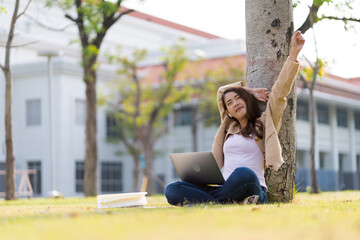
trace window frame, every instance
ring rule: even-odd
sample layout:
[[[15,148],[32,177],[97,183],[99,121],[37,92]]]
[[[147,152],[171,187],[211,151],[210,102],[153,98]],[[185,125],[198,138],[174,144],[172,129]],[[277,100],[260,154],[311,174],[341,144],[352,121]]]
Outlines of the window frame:
[[[25,115],[26,115],[25,119],[25,123],[27,127],[32,127],[41,126],[42,121],[41,116],[42,115],[41,98],[35,98],[31,99],[27,99],[25,102]],[[35,113],[35,103],[38,103],[38,109],[36,109],[37,113]]]
[[[84,161],[78,160],[76,161],[75,162],[75,192],[78,193],[82,193],[83,191],[83,187],[84,169]]]
[[[308,101],[299,99],[298,101],[297,99],[296,112],[296,120],[309,122],[309,106]]]
[[[36,174],[29,174],[29,178],[31,185],[32,186],[34,195],[41,195],[42,193],[42,161],[40,160],[28,160],[27,163],[27,169],[29,170],[34,169],[36,170]]]
[[[329,106],[325,104],[320,103],[318,104],[317,105],[317,122],[320,124],[329,125],[330,123]],[[327,113],[325,114],[321,114],[325,112]],[[325,118],[326,120],[324,121]],[[326,115],[326,118],[325,117]]]
[[[103,161],[101,162],[100,173],[100,179],[101,183],[100,184],[101,192],[105,193],[109,193],[122,192],[123,190],[124,185],[123,178],[123,172],[124,170],[123,163],[118,161]]]
[[[342,107],[337,107],[336,110],[337,126],[337,127],[346,128],[348,127],[348,120],[347,109]]]

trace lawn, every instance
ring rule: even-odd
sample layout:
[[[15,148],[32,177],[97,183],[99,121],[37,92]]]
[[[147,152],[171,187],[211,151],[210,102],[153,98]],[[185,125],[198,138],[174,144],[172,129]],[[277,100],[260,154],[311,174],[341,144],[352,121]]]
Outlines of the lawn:
[[[148,203],[145,208],[122,208],[102,210],[96,209],[96,198],[35,199],[21,199],[14,201],[8,201],[0,200],[0,239],[8,240],[13,239],[135,239],[256,239],[319,239],[323,240],[340,239],[360,239],[360,191],[347,191],[345,192],[326,192],[315,195],[304,193],[297,193],[293,202],[289,204],[275,204],[250,206],[228,205],[201,205],[193,207],[172,207],[167,204],[163,196],[155,196],[147,197]]]

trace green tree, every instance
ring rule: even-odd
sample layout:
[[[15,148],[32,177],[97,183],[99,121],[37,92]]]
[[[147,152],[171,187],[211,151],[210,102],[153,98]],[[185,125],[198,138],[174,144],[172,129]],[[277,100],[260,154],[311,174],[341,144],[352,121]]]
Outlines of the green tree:
[[[246,0],[246,26],[247,50],[247,73],[246,78],[250,87],[262,87],[271,88],[278,75],[283,64],[289,53],[290,42],[291,36],[294,31],[291,1],[279,0],[274,1]],[[283,113],[282,127],[280,131],[279,136],[282,147],[283,158],[285,162],[277,172],[267,169],[265,176],[270,193],[268,196],[270,201],[285,202],[292,201],[295,182],[295,127],[296,95],[294,86],[290,94],[287,98],[287,107]],[[309,13],[304,23],[299,29],[303,34],[315,24],[325,19],[340,20],[345,23],[345,28],[348,28],[350,22],[357,22],[360,20],[352,17],[324,16],[326,15],[318,16],[319,11],[323,6],[327,5],[344,10],[351,11],[354,0],[345,0],[340,3],[330,0],[312,0],[312,6],[309,6]],[[295,6],[301,2],[296,1]]]
[[[314,25],[319,22],[325,20],[343,21],[345,30],[347,30],[354,27],[353,23],[360,23],[360,18],[351,17],[356,14],[353,8],[354,0],[332,1],[334,0],[313,0],[312,4],[309,8],[309,12],[307,17],[303,24],[297,29],[304,33],[310,29],[314,29]],[[319,193],[315,164],[316,124],[316,104],[314,96],[314,90],[318,77],[322,77],[324,74],[324,68],[325,64],[319,57],[317,51],[317,45],[314,31],[314,38],[316,54],[316,59],[314,65],[307,59],[309,66],[303,69],[300,74],[300,78],[303,82],[303,86],[309,90],[309,96],[308,100],[310,128],[311,141],[309,155],[310,153],[310,165],[311,193]],[[333,16],[323,14],[319,16],[319,12],[325,5],[337,10],[339,15]],[[295,8],[300,2],[301,1],[296,1]]]
[[[7,40],[6,45],[5,55],[5,59],[4,64],[0,64],[0,68],[1,68],[5,76],[6,85],[5,92],[5,128],[6,162],[6,180],[5,187],[6,185],[5,196],[5,200],[13,200],[16,198],[15,193],[15,160],[13,143],[12,124],[12,75],[10,67],[10,60],[12,44],[14,36],[16,22],[25,12],[30,4],[32,0],[29,0],[24,10],[20,14],[19,11],[20,0],[16,0],[14,6],[14,11],[13,13]]]
[[[292,6],[291,1],[281,0],[272,1],[252,0],[246,0],[246,42],[247,62],[246,77],[248,85],[253,88],[262,87],[271,89],[290,51],[291,38],[294,28],[293,23]],[[295,142],[296,138],[295,129],[295,114],[296,92],[294,86],[287,98],[287,106],[283,114],[281,129],[280,128],[279,137],[282,148],[282,156],[285,162],[278,171],[267,169],[265,173],[265,177],[268,188],[268,198],[270,202],[274,201],[279,202],[288,202],[292,200],[295,183],[295,160],[296,146]]]
[[[96,137],[97,133],[96,115],[97,110],[96,99],[96,83],[97,77],[96,75],[98,67],[97,60],[100,48],[107,33],[112,26],[123,16],[134,10],[121,10],[122,0],[113,1],[99,0],[61,0],[55,1],[51,0],[47,0],[47,6],[51,7],[55,5],[62,8],[65,13],[65,17],[76,24],[78,31],[82,49],[83,80],[86,86],[86,111],[87,115],[86,122],[86,147],[84,167],[84,180],[83,189],[85,196],[97,196],[97,166],[98,158]],[[76,16],[71,15],[75,7]]]
[[[148,180],[148,186],[147,190],[149,194],[154,193],[153,184],[153,165],[154,147],[158,139],[164,135],[168,129],[166,118],[173,109],[174,104],[185,100],[188,96],[190,91],[188,86],[184,85],[180,86],[176,86],[177,75],[183,70],[188,62],[185,48],[181,41],[172,47],[164,48],[164,55],[162,59],[164,71],[156,84],[149,82],[145,79],[140,79],[138,73],[139,63],[146,55],[145,50],[136,50],[133,55],[132,59],[124,57],[116,57],[112,60],[119,64],[119,80],[115,83],[115,87],[110,87],[117,92],[111,94],[114,99],[110,101],[110,107],[113,111],[113,116],[119,127],[117,128],[119,140],[126,146],[127,150],[132,156],[134,160],[135,168],[133,173],[134,185],[136,188],[139,171],[140,153],[144,154],[146,163],[145,174]],[[103,104],[106,100],[102,99]]]
[[[358,15],[358,13],[354,11],[353,6],[356,0],[344,0],[340,1],[328,0],[313,0],[311,6],[309,6],[309,12],[307,17],[303,24],[297,29],[304,33],[314,26],[317,23],[324,20],[331,20],[342,21],[344,24],[344,28],[347,29],[353,27],[352,23],[360,22],[360,18],[352,17],[352,15]],[[327,15],[323,14],[319,16],[320,11],[324,6],[328,6],[338,11],[338,16],[331,15]],[[295,7],[302,3],[298,0],[294,4]]]
[[[3,13],[7,13],[6,9],[2,6],[0,6],[0,14]]]
[[[303,83],[303,87],[309,90],[308,107],[310,126],[311,131],[310,148],[309,155],[310,153],[310,165],[311,193],[319,193],[318,184],[315,165],[315,156],[316,134],[316,119],[315,117],[317,112],[315,99],[314,96],[314,90],[318,77],[322,77],[324,74],[324,69],[323,69],[325,65],[323,61],[319,59],[317,54],[317,56],[315,64],[312,64],[309,60],[308,62],[309,66],[301,70],[299,76]]]

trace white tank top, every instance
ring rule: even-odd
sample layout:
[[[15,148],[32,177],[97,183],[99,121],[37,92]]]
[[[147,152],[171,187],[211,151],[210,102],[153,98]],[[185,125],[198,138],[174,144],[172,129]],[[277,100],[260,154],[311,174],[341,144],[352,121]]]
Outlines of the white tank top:
[[[238,134],[235,134],[228,137],[224,144],[223,148],[224,156],[224,167],[222,173],[225,180],[228,178],[235,169],[241,167],[245,167],[249,168],[254,171],[258,178],[261,186],[267,187],[265,182],[264,173],[264,166],[263,162],[264,160],[264,156],[253,138],[249,138]]]

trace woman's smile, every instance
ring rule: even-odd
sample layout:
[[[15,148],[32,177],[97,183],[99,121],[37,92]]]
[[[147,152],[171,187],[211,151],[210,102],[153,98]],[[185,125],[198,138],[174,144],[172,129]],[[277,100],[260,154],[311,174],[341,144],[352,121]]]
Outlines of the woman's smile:
[[[243,106],[240,106],[236,108],[235,111],[235,112],[239,112],[242,108],[243,110]]]

